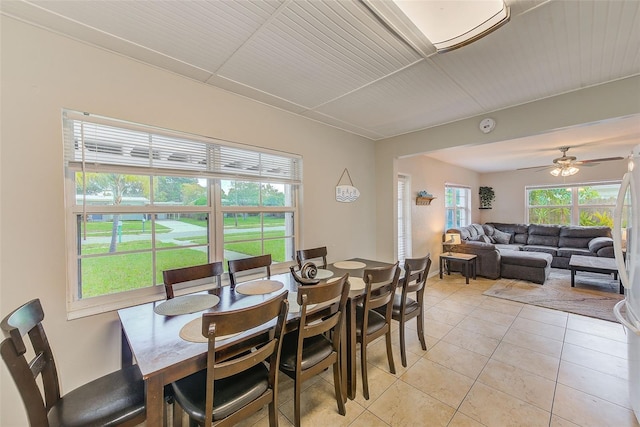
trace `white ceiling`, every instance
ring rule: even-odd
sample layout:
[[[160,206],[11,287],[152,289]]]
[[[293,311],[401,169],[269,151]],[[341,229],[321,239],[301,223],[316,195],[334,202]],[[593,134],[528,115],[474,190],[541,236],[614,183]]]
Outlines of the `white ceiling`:
[[[179,74],[375,140],[384,139],[631,76],[640,74],[640,1],[564,0],[505,0],[511,8],[511,22],[482,39],[455,51],[437,55],[429,46],[419,53],[387,28],[361,1],[332,0],[120,1],[52,0],[42,1],[1,0],[0,12]],[[504,153],[516,148],[527,155],[520,167],[544,164],[559,156],[558,146],[586,144],[569,152],[582,159],[581,148],[587,158],[611,157],[611,150],[597,155],[593,134],[599,125],[592,125],[584,141],[566,133],[503,143],[495,152]],[[601,140],[613,144],[613,140],[639,139],[638,117],[627,120],[625,131],[615,126],[606,127]],[[481,166],[476,155],[471,168],[487,172],[503,162]],[[443,160],[465,157],[448,151],[437,155]],[[553,150],[530,149],[543,140]],[[513,168],[513,157],[503,158]],[[545,155],[534,159],[536,150]]]

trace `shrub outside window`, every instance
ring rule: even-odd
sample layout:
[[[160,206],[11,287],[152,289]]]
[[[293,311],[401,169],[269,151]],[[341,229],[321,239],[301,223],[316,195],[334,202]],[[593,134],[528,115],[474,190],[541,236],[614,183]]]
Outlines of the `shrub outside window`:
[[[527,222],[535,224],[551,224],[589,226],[604,226],[613,227],[613,214],[620,182],[609,182],[550,187],[526,187],[526,193],[528,204],[527,212],[528,216]]]

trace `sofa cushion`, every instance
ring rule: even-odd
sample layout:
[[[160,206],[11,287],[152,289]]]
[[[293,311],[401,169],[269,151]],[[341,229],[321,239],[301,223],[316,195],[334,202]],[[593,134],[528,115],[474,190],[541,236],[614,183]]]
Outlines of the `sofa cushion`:
[[[563,226],[560,233],[561,238],[562,237],[593,238],[596,237],[611,237],[611,231],[609,227],[605,226]]]
[[[557,247],[540,245],[528,245],[523,247],[523,251],[526,252],[538,252],[545,253],[549,254],[553,256],[557,256]]]
[[[613,241],[611,238],[607,237],[598,237],[591,239],[588,244],[588,248],[590,252],[596,253],[601,249],[606,247],[613,246]]]
[[[552,236],[559,236],[560,234],[561,226],[553,225],[533,224],[529,226],[528,233],[529,235]]]
[[[479,235],[474,238],[470,239],[471,241],[475,241],[487,243],[494,243],[490,237],[483,234],[481,235]]]
[[[494,235],[495,229],[491,224],[486,223],[482,225],[484,232],[484,234],[490,237],[491,237]]]
[[[536,246],[541,246],[558,247],[559,237],[557,236],[543,235],[529,234],[527,241],[527,246],[533,245]]]
[[[494,223],[487,223],[492,226],[497,230],[498,230],[512,234],[513,236],[511,243],[523,244],[527,243],[528,230],[529,226],[526,224],[516,224]]]
[[[494,232],[493,236],[492,236],[495,243],[503,244],[507,244],[511,243],[512,234],[495,229]]]
[[[471,224],[470,227],[471,228],[476,231],[475,232],[476,236],[483,235],[485,234],[482,225],[478,224]],[[473,230],[472,233],[473,235]]]
[[[495,244],[477,241],[469,240],[470,241],[465,241],[463,245],[466,245],[475,249],[485,250],[489,250],[492,251],[496,249],[494,245]]]
[[[592,252],[585,248],[560,247],[562,248],[558,248],[557,256],[570,258],[573,255],[596,256],[596,253]]]
[[[523,247],[523,245],[517,244],[497,244],[496,242],[495,247],[501,251],[505,250],[514,251],[521,251]]]
[[[520,251],[507,251],[501,254],[501,263],[505,264],[532,267],[538,267],[545,268],[551,264],[552,258],[549,254],[539,253],[533,252],[529,253]]]

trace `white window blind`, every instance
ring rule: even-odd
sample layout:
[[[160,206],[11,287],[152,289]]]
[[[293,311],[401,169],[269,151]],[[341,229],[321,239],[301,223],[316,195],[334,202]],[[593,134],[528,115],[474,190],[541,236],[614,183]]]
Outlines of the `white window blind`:
[[[405,175],[398,175],[397,194],[398,199],[397,204],[398,226],[398,255],[397,257],[401,264],[407,257],[411,257],[411,223],[409,201],[409,177]]]
[[[137,173],[204,177],[298,184],[302,183],[302,164],[300,156],[292,154],[215,139],[182,133],[71,111],[63,111],[66,166],[72,169],[98,172],[104,170],[133,174]]]

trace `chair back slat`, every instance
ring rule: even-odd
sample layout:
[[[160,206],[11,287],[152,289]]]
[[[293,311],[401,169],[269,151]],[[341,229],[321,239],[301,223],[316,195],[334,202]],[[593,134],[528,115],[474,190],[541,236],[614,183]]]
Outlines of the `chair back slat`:
[[[426,257],[420,258],[406,259],[404,267],[405,272],[403,280],[403,293],[417,292],[423,289],[425,285],[431,264],[430,253]]]
[[[8,337],[2,344],[2,356],[16,384],[27,411],[28,417],[31,425],[48,425],[47,412],[60,398],[60,392],[58,376],[52,352],[43,327],[41,323],[44,318],[44,313],[39,299],[34,299],[24,304],[5,317],[0,323],[0,327]],[[28,335],[35,356],[30,362],[26,358],[26,349],[24,338]],[[41,376],[44,393],[44,401],[37,380],[37,376]]]
[[[299,336],[298,341],[298,358],[300,360],[304,338],[315,336],[328,331],[335,327],[336,332],[342,329],[344,321],[344,312],[350,288],[348,281],[349,274],[348,273],[338,279],[330,282],[323,282],[315,285],[301,286],[298,287],[298,302],[301,307],[301,315],[298,332]],[[330,314],[324,313],[319,317],[313,313],[309,313],[308,305],[315,304],[321,304],[330,302],[337,299],[337,304],[332,305]],[[337,351],[340,341],[340,333],[334,333],[334,349]]]
[[[254,270],[260,268],[264,268],[268,279],[271,275],[271,271],[270,267],[272,263],[272,258],[271,253],[259,256],[241,259],[231,260],[228,261],[228,267],[231,289],[235,289],[237,282],[237,273],[247,271]]]
[[[266,361],[269,365],[269,389],[257,400],[266,400],[271,401],[277,398],[274,391],[277,387],[277,377],[282,340],[288,311],[287,290],[279,295],[265,302],[252,306],[231,311],[203,314],[202,321],[202,333],[208,340],[207,365],[207,380],[205,388],[206,401],[205,406],[205,425],[211,425],[213,416],[214,392],[214,384],[215,380],[237,374]],[[238,350],[233,355],[241,354],[227,359],[217,360],[215,337],[238,332],[242,332],[267,323],[275,324],[268,333],[263,334],[264,338],[259,342],[252,340],[241,341],[237,344]],[[227,421],[231,423],[243,413],[250,413],[253,409],[253,403],[229,416]]]
[[[394,265],[387,267],[382,267],[366,269],[363,274],[366,290],[364,305],[365,311],[378,308],[387,305],[392,301],[398,282],[400,272],[397,261]]]
[[[297,262],[300,269],[304,263],[309,260],[322,259],[322,264],[316,266],[320,268],[327,268],[327,250],[326,246],[314,248],[298,250],[296,256]]]
[[[209,278],[217,279],[214,287],[221,288],[221,279],[223,272],[223,265],[221,261],[217,262],[168,270],[163,270],[163,278],[167,299],[171,299],[174,298],[174,285]]]

